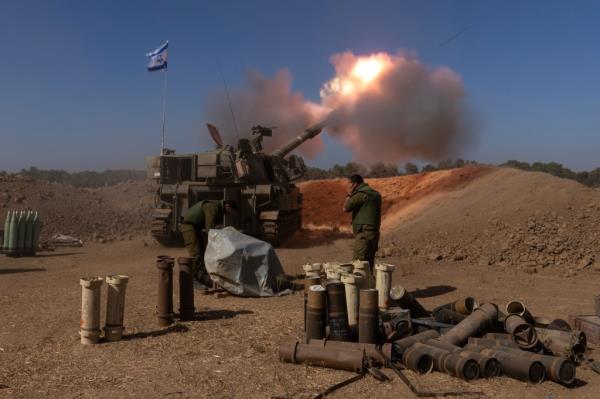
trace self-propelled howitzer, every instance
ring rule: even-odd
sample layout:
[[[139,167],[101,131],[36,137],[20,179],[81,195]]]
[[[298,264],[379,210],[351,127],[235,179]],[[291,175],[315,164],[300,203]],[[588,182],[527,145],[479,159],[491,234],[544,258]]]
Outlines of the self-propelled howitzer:
[[[302,158],[296,155],[288,155],[303,143],[319,134],[324,127],[319,124],[306,129],[304,133],[280,148],[268,154],[262,151],[262,138],[272,136],[272,129],[259,126],[252,128],[252,138],[243,138],[238,141],[237,148],[224,144],[216,127],[209,125],[209,130],[217,145],[217,149],[206,152],[176,155],[174,151],[166,150],[161,156],[148,158],[148,175],[157,183],[156,206],[152,216],[152,236],[165,245],[177,245],[182,243],[179,227],[182,218],[190,207],[202,200],[235,200],[239,206],[235,214],[225,216],[224,224],[232,226],[249,235],[277,244],[289,237],[302,226],[302,195],[293,182],[304,175],[306,167]]]

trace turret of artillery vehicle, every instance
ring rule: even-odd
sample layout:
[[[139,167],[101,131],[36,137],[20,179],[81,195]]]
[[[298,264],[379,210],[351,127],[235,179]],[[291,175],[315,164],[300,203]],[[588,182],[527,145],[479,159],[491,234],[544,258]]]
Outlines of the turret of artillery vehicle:
[[[311,127],[286,145],[268,154],[262,150],[262,138],[272,136],[272,129],[259,126],[252,128],[252,139],[243,138],[238,141],[237,148],[224,144],[216,126],[208,125],[209,132],[218,147],[214,150],[201,153],[177,154],[169,150],[163,151],[162,155],[148,159],[148,174],[158,185],[156,196],[156,208],[153,213],[152,236],[164,245],[177,245],[183,243],[178,226],[189,207],[203,200],[235,200],[239,206],[235,214],[227,215],[224,222],[225,226],[232,226],[245,233],[277,245],[290,236],[301,227],[302,195],[292,182],[304,176],[306,167],[302,158],[295,155],[286,156],[303,143],[319,134],[324,126],[319,124]]]

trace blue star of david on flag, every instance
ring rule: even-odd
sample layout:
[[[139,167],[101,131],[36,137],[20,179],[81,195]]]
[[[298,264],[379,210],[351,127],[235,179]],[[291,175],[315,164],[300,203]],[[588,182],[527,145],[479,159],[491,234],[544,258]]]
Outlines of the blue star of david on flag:
[[[165,69],[167,69],[168,47],[168,40],[162,46],[155,50],[145,55],[150,58],[148,66],[148,71],[155,71]]]

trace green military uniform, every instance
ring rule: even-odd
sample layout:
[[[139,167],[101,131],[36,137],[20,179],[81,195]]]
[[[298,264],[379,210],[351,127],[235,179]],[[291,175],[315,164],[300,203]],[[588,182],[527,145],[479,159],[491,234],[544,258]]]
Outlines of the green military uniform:
[[[379,193],[363,182],[355,188],[345,201],[344,208],[344,212],[352,212],[352,227],[355,238],[353,250],[353,260],[369,261],[371,269],[374,267],[375,255],[378,249],[380,223],[381,219],[381,207],[382,199]]]
[[[206,236],[202,230],[208,230],[223,222],[223,205],[222,201],[211,201],[205,200],[197,203],[188,209],[181,225],[180,228],[189,256],[195,259],[194,266],[192,272],[195,277],[203,261],[207,242]]]

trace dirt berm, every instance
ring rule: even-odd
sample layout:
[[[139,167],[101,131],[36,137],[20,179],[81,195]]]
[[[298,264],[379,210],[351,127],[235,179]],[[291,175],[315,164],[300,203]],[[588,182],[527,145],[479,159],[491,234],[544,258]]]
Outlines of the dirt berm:
[[[530,273],[544,273],[550,271],[566,276],[600,267],[600,250],[597,245],[600,235],[600,190],[586,187],[574,181],[558,178],[544,173],[528,172],[507,168],[468,167],[459,169],[399,177],[367,180],[371,185],[382,193],[384,200],[380,256],[417,257],[428,261],[444,260],[489,265],[495,267],[516,267]],[[300,186],[304,196],[304,222],[306,226],[326,230],[348,230],[350,217],[341,210],[346,191],[345,181],[341,179],[303,182]]]

